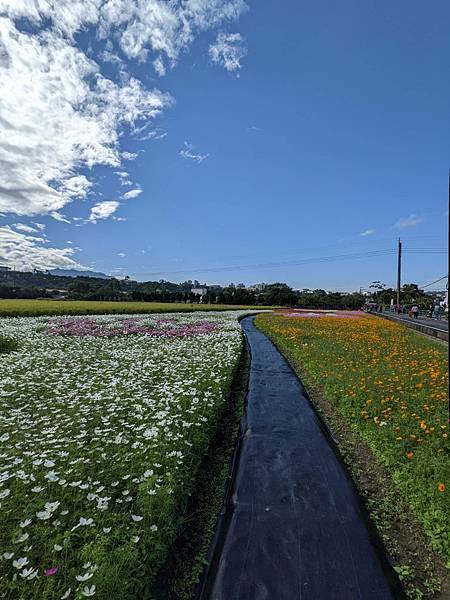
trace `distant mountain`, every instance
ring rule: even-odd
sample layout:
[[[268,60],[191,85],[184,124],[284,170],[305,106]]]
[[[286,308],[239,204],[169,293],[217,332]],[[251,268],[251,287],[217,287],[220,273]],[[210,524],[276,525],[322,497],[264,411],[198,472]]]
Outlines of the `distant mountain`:
[[[56,268],[48,271],[51,275],[57,276],[68,277],[87,277],[103,279],[111,279],[112,277],[100,272],[65,269]]]

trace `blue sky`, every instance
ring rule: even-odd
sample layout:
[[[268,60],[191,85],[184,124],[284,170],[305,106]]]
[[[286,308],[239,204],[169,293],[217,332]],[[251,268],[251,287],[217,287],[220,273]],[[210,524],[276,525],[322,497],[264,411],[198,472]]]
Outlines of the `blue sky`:
[[[74,264],[141,279],[200,280],[208,283],[285,281],[297,288],[357,289],[377,280],[394,285],[396,262],[394,253],[319,262],[315,258],[393,251],[399,236],[405,241],[404,280],[425,284],[446,274],[446,255],[429,250],[446,248],[450,81],[448,75],[450,51],[449,2],[435,1],[432,9],[420,1],[374,2],[320,0],[247,2],[218,0],[206,26],[193,31],[186,43],[172,47],[180,31],[166,33],[164,44],[150,37],[135,58],[128,37],[124,43],[114,23],[106,26],[87,17],[69,32],[67,14],[31,16],[4,9],[14,27],[43,45],[42,31],[52,32],[47,44],[68,44],[96,63],[103,78],[128,92],[126,103],[96,90],[95,110],[80,104],[68,85],[71,105],[90,125],[105,116],[119,137],[106,140],[91,160],[89,144],[82,136],[66,142],[77,149],[84,143],[82,160],[71,147],[58,149],[57,179],[47,175],[46,184],[60,196],[47,203],[44,189],[31,203],[16,194],[17,182],[8,180],[0,190],[0,262],[70,267]],[[64,77],[59,77],[59,95],[39,94],[44,104],[36,120],[65,98]],[[55,130],[63,136],[79,124],[72,113],[64,130],[64,110]],[[77,197],[66,178],[84,175],[90,184],[77,181],[82,190]],[[128,98],[136,98],[130,80],[139,81],[140,105],[131,107]],[[152,63],[159,55],[165,63],[165,76],[158,75]],[[30,148],[17,115],[18,143]],[[122,198],[129,190],[143,190],[132,199]],[[0,66],[12,70],[15,61],[0,60]],[[43,177],[38,157],[33,177]],[[17,223],[38,229],[39,233],[16,228]],[[104,158],[104,153],[112,148],[118,160]],[[93,75],[77,71],[75,75],[84,81]],[[104,61],[106,48],[116,62]],[[132,124],[129,116],[133,111],[140,116]],[[138,154],[128,161],[122,152]],[[5,53],[20,52],[10,44]],[[141,3],[116,0],[132,7]],[[27,93],[25,84],[16,93]],[[71,166],[64,171],[66,158]]]

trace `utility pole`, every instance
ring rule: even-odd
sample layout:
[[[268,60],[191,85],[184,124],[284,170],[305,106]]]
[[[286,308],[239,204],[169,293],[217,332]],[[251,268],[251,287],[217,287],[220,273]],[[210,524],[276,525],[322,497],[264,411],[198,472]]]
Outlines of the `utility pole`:
[[[401,265],[402,247],[402,243],[400,237],[398,240],[398,255],[397,276],[397,313],[400,313],[400,302],[401,282]]]

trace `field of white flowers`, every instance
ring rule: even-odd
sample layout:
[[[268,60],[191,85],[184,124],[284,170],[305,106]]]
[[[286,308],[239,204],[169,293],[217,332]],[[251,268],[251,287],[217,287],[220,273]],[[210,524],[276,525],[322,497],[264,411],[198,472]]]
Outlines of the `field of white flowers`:
[[[19,341],[19,351],[0,355],[0,598],[46,600],[87,597],[128,599],[142,597],[166,558],[177,532],[195,475],[219,419],[242,349],[242,336],[237,313],[180,315],[110,316],[57,318],[50,317],[1,319],[1,334]]]

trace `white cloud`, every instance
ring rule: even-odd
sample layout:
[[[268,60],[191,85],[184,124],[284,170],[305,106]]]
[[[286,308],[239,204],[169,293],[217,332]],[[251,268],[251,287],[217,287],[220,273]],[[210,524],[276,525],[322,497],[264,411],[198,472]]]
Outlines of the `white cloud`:
[[[126,171],[115,171],[115,173],[120,179],[121,185],[124,186],[129,186],[133,185],[129,175]]]
[[[119,202],[115,201],[104,201],[98,203],[91,208],[91,212],[89,218],[89,222],[95,223],[99,220],[105,219],[113,215],[119,206]]]
[[[163,59],[159,55],[153,62],[153,64],[155,71],[158,75],[162,77],[166,74],[166,70]]]
[[[374,229],[368,229],[358,234],[362,237],[365,237],[374,234],[376,230]]]
[[[120,46],[125,55],[129,58],[139,58],[145,60],[149,52],[157,53],[160,58],[163,53],[172,65],[176,62],[181,52],[185,50],[199,33],[208,29],[216,27],[224,22],[236,20],[247,8],[244,0],[186,0],[182,2],[162,2],[158,0],[136,0],[132,3],[127,0],[107,0],[101,10],[99,35],[106,38],[112,26],[116,26]]]
[[[401,218],[398,220],[394,226],[397,228],[406,228],[415,226],[423,222],[425,220],[422,218],[415,214],[411,214],[410,216]]]
[[[107,62],[118,65],[119,67],[123,67],[125,64],[123,60],[113,51],[114,47],[112,42],[109,38],[105,45],[104,51],[100,53],[100,59],[105,62]]]
[[[195,147],[191,144],[187,142],[184,142],[184,147],[180,150],[179,154],[182,158],[192,160],[198,163],[202,162],[209,157],[209,154],[194,154]]]
[[[57,211],[53,211],[49,213],[52,218],[58,221],[68,223],[70,224],[70,220],[69,220],[63,215],[59,212]]]
[[[142,189],[136,188],[137,189],[133,189],[127,192],[123,195],[123,199],[133,199],[137,197],[142,193]]]
[[[35,36],[19,32],[12,22],[4,18],[0,22],[0,32],[2,48],[0,68],[0,86],[2,93],[0,116],[4,139],[0,145],[0,212],[22,215],[44,214],[59,210],[73,199],[86,197],[91,184],[85,176],[75,173],[80,167],[91,168],[96,165],[120,166],[119,133],[123,125],[132,126],[135,122],[153,118],[172,101],[169,96],[156,90],[146,91],[140,82],[131,77],[126,83],[120,86],[100,74],[97,65],[78,49],[50,30]]]
[[[151,129],[152,123],[149,123],[140,128],[135,128],[134,133],[139,141],[143,141],[152,139],[159,140],[165,138],[168,134],[160,129],[159,128]]]
[[[40,231],[38,229],[22,223],[17,223],[12,225],[13,228],[19,231],[21,231],[27,233],[36,233]]]
[[[121,157],[125,160],[129,160],[131,161],[136,159],[138,155],[138,153],[135,153],[127,152],[126,151],[121,153]]]
[[[126,254],[122,252],[117,254],[119,255],[118,256],[122,258],[126,257]]]
[[[33,224],[41,231],[44,231],[46,229],[46,225],[41,223],[34,222]]]
[[[238,33],[227,34],[222,32],[218,34],[215,44],[209,46],[209,54],[212,61],[216,64],[222,65],[227,71],[231,72],[242,68],[241,61],[247,54],[247,50],[243,44],[243,37]]]
[[[68,268],[84,269],[86,268],[72,258],[75,250],[71,248],[55,248],[42,245],[45,240],[41,238],[14,231],[8,227],[0,227],[0,262],[14,267],[19,270],[27,270],[35,268],[39,269]]]
[[[122,160],[135,160],[137,153],[121,152],[120,141],[121,132],[128,128],[133,132],[152,120],[174,101],[170,96],[156,89],[146,89],[142,83],[127,73],[127,62],[117,54],[119,47],[124,57],[150,60],[159,75],[175,65],[180,55],[200,33],[236,20],[247,8],[244,0],[185,0],[181,2],[163,2],[159,0],[21,0],[0,0],[0,87],[2,91],[0,110],[0,127],[5,136],[0,143],[0,212],[27,216],[41,214],[58,215],[60,210],[73,199],[85,199],[93,185],[85,173],[97,165],[119,167]],[[96,57],[92,51],[83,51],[74,35],[89,28],[98,38],[106,40],[103,53]],[[102,58],[119,64],[118,83],[104,76],[98,60]],[[220,60],[229,68],[238,60],[230,49],[228,55],[222,51]],[[237,38],[228,42],[236,46]]]

